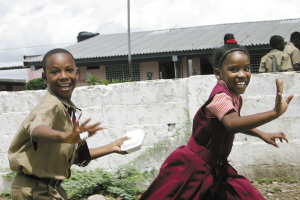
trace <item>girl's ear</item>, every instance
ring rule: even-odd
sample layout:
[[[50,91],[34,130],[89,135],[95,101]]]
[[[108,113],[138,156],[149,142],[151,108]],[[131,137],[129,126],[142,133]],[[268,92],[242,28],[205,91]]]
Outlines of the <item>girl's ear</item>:
[[[48,84],[46,75],[43,71],[42,76],[42,78],[45,83],[47,84],[47,82]]]
[[[215,75],[215,76],[219,81],[220,79],[220,69],[216,68],[214,69]]]

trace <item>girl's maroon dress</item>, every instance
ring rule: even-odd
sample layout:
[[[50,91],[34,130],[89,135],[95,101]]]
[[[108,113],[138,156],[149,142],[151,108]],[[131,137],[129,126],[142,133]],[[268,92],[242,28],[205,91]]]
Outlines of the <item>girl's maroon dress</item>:
[[[214,88],[207,102],[199,109],[194,118],[193,123],[193,133],[189,140],[188,144],[179,147],[168,157],[161,167],[160,173],[143,195],[140,200],[187,200],[202,199],[207,200],[211,199],[220,200],[226,199],[231,200],[239,199],[248,200],[260,200],[265,198],[252,186],[247,178],[238,174],[232,166],[228,163],[227,158],[232,148],[234,138],[234,134],[228,132],[221,122],[216,118],[209,118],[204,114],[205,108],[212,100],[215,95],[219,93],[226,93],[233,98],[230,92],[222,84],[217,84]],[[242,100],[240,97],[239,106],[239,113],[241,108]]]

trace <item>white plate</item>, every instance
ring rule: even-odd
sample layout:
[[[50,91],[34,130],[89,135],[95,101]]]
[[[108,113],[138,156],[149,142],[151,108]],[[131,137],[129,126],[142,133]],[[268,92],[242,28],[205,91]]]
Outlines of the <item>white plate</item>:
[[[133,152],[141,149],[142,144],[144,136],[144,130],[139,129],[132,131],[126,133],[126,136],[132,138],[128,140],[125,140],[121,146],[121,150],[124,151],[128,152],[126,153],[131,153]]]

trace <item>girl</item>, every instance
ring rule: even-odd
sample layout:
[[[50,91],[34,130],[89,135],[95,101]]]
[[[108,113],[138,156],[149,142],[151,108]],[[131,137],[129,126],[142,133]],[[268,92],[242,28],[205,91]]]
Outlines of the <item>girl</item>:
[[[215,75],[217,79],[217,83],[209,97],[208,101],[199,109],[194,118],[193,123],[193,133],[187,145],[181,146],[170,155],[163,164],[159,174],[142,197],[141,200],[150,199],[162,200],[174,199],[172,200],[211,199],[231,199],[257,200],[264,199],[262,195],[251,185],[249,180],[243,176],[239,175],[228,162],[227,159],[232,147],[235,133],[242,132],[246,134],[258,137],[268,143],[278,147],[275,141],[276,138],[288,141],[284,133],[280,132],[273,134],[264,133],[254,128],[277,118],[285,112],[294,95],[290,95],[286,101],[282,100],[283,83],[276,79],[277,92],[276,101],[274,109],[267,112],[241,117],[239,113],[242,105],[242,99],[239,95],[244,93],[250,81],[251,75],[249,59],[249,53],[232,39],[216,51],[214,57]]]

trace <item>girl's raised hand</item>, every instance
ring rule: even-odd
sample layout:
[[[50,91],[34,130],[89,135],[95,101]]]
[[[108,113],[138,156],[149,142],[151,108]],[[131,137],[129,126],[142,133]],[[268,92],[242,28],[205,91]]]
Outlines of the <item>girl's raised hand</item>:
[[[262,136],[262,139],[267,143],[272,145],[278,148],[279,148],[279,146],[276,142],[275,139],[279,139],[282,144],[283,140],[285,140],[288,144],[288,139],[287,139],[285,134],[283,132],[279,132],[277,133],[272,134],[266,133],[265,132]]]
[[[282,99],[283,87],[283,81],[279,81],[279,80],[277,77],[276,80],[277,93],[276,98],[275,107],[274,109],[278,117],[283,114],[286,110],[288,106],[288,105],[294,96],[293,94],[289,95],[289,97],[285,100]]]

